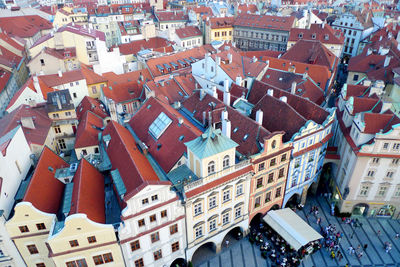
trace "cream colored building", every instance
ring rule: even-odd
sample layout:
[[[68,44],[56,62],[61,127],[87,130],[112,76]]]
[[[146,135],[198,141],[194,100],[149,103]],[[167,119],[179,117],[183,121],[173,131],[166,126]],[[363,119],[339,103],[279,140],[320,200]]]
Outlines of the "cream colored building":
[[[252,168],[248,160],[235,164],[235,152],[238,145],[232,140],[221,134],[221,130],[216,130],[210,127],[199,137],[186,143],[188,159],[187,167],[194,173],[192,177],[187,177],[188,181],[183,189],[186,197],[185,205],[186,213],[187,237],[188,246],[186,252],[187,261],[191,260],[197,249],[204,245],[211,242],[215,251],[219,252],[226,235],[235,231],[244,234],[246,233],[249,225],[248,216],[248,203],[250,187],[250,181],[252,174]]]

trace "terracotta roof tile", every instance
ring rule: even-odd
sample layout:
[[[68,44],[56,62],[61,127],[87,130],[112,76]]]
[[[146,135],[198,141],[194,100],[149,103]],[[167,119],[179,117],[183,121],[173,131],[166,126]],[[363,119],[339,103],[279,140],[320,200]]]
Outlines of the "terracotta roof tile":
[[[177,35],[180,39],[192,38],[195,37],[202,36],[202,32],[199,29],[199,28],[192,26],[187,26],[183,28],[179,28],[175,30],[175,31]]]
[[[74,149],[98,145],[99,143],[98,137],[98,133],[101,131],[98,129],[103,127],[103,120],[99,117],[90,111],[87,111],[83,116],[80,121],[77,130],[75,138],[75,142]]]
[[[4,17],[0,18],[0,23],[2,30],[8,33],[8,34],[17,36],[23,38],[27,38],[32,37],[39,32],[43,30],[49,30],[53,28],[52,23],[47,20],[37,15],[32,15],[28,16]]]
[[[150,49],[157,50],[157,52],[160,48],[161,50],[162,51],[167,48],[172,46],[173,42],[170,41],[166,39],[159,37],[153,37],[155,38],[150,38],[147,40],[139,40],[124,44],[121,44],[118,46],[121,54],[126,55],[131,55],[131,54],[135,55],[140,51],[144,49]]]
[[[258,12],[258,9],[256,4],[239,4],[238,7],[239,14],[242,13],[246,14],[249,13],[254,13]]]
[[[370,111],[378,112],[380,111],[382,106],[382,102],[378,99],[380,98],[359,97],[353,97],[353,110],[352,115],[354,115],[361,112]]]
[[[157,12],[155,12],[156,19],[160,22],[179,21],[188,21],[188,15],[183,12],[161,11]]]
[[[47,147],[44,147],[32,178],[28,186],[23,201],[30,202],[36,208],[43,212],[55,214],[58,212],[63,196],[63,192],[65,185],[57,179],[55,177],[55,173],[56,169],[69,167],[69,164]]]
[[[102,174],[93,166],[85,159],[82,159],[74,176],[73,181],[73,190],[71,202],[71,209],[69,215],[80,213],[86,214],[89,219],[95,222],[100,223],[105,223],[105,201],[104,182],[104,178]]]
[[[256,28],[267,29],[271,29],[285,31],[290,31],[294,23],[294,17],[285,17],[265,15],[240,14],[239,14],[237,18],[235,19],[234,26]]]
[[[73,70],[75,71],[70,71],[62,73],[62,77],[61,77],[57,74],[44,75],[40,76],[40,78],[48,87],[52,87],[82,80],[85,80],[85,76],[83,74],[81,70]]]
[[[400,119],[397,116],[392,113],[387,114],[373,113],[371,113],[367,112],[363,114],[363,118],[365,125],[365,127],[363,133],[372,134],[380,133],[381,129],[383,133],[387,132],[387,131],[391,130],[391,126],[400,123]]]
[[[368,88],[369,88],[368,86],[358,85],[353,85],[347,84],[346,96],[345,100],[348,100],[351,96],[356,97],[364,95]]]
[[[322,43],[326,44],[330,44],[343,45],[344,43],[344,34],[339,30],[335,30],[330,26],[326,24],[311,24],[310,29],[305,29],[293,28],[291,29],[288,41],[294,41],[296,42],[302,39],[307,40],[318,40]]]
[[[232,28],[235,20],[233,17],[210,17],[206,22],[206,24],[210,26],[212,30],[213,29],[228,28]]]
[[[96,73],[90,68],[86,66],[83,64],[81,64],[81,71],[86,80],[86,82],[88,86],[94,84],[100,83],[107,82],[107,79]]]
[[[106,111],[103,104],[97,99],[92,98],[88,96],[85,96],[77,107],[76,110],[78,121],[79,119],[80,121],[87,111],[89,111],[95,114],[101,118],[104,119],[109,116]]]

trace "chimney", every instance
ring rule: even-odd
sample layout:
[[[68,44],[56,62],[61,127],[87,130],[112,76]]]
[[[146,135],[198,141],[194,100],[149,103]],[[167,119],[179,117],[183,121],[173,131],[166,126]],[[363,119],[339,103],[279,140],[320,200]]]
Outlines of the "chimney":
[[[218,56],[216,56],[216,65],[219,66],[220,66],[221,60],[222,59]]]
[[[325,25],[325,19],[321,25],[321,26],[324,30]]]
[[[224,86],[223,101],[226,106],[230,106],[230,98],[229,85],[229,81],[226,79],[224,82]]]
[[[367,55],[371,55],[373,50],[370,48],[368,48],[366,55],[369,56]]]
[[[23,127],[30,129],[35,129],[35,124],[34,126],[33,118],[31,117],[21,117],[21,123]]]
[[[285,96],[283,96],[279,98],[281,101],[287,103],[287,97]]]
[[[212,96],[217,99],[218,99],[217,89],[216,86],[213,86],[212,89]]]
[[[240,86],[242,86],[242,77],[241,76],[237,76],[236,78],[236,82],[235,83]]]
[[[291,94],[295,94],[296,92],[297,82],[293,81],[291,85]]]
[[[182,125],[184,121],[182,117],[179,117],[178,120],[178,124],[181,125]]]
[[[308,73],[306,72],[304,73],[303,74],[303,79],[307,79],[308,77]]]
[[[266,63],[266,69],[270,68],[269,67],[269,63],[270,63],[268,59],[265,63]]]
[[[221,121],[228,120],[228,112],[225,107],[225,111],[224,109],[221,113]]]
[[[63,109],[62,108],[62,106],[60,98],[58,94],[56,96],[56,102],[59,110]]]
[[[260,108],[258,111],[257,109],[256,116],[256,120],[257,124],[262,125],[263,119],[263,112]]]
[[[35,74],[33,77],[33,82],[34,88],[38,94],[39,94],[43,97],[40,85],[38,79],[38,78]]]
[[[268,89],[267,92],[268,95],[273,97],[273,91],[275,90],[271,89]]]
[[[207,115],[206,111],[203,111],[203,125],[206,125],[206,119]]]
[[[142,81],[143,83],[144,79],[142,72],[140,72],[140,77],[139,75],[140,81]]]
[[[204,90],[202,89],[200,89],[200,100],[201,102],[204,98],[206,94]]]
[[[58,77],[62,77],[62,71],[60,70],[58,70]]]
[[[232,62],[232,55],[233,54],[229,53],[227,55],[229,63],[230,65]]]
[[[211,127],[212,125],[212,114],[210,110],[208,113],[208,127]]]
[[[253,55],[252,62],[253,63],[257,62],[257,58],[254,56]]]
[[[222,134],[229,138],[231,138],[231,121],[227,120],[229,119],[226,119],[222,120]]]
[[[390,62],[392,57],[387,55],[386,55],[384,63],[384,67],[383,65],[384,68],[389,66]]]

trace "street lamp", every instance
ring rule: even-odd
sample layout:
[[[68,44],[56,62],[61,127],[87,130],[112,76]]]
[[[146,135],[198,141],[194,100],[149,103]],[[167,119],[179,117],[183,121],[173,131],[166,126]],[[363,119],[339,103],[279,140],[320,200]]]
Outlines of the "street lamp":
[[[362,227],[363,224],[361,222],[360,223],[358,219],[356,219],[352,227],[353,231],[351,236],[351,240],[352,239],[355,233],[355,229],[359,227]]]

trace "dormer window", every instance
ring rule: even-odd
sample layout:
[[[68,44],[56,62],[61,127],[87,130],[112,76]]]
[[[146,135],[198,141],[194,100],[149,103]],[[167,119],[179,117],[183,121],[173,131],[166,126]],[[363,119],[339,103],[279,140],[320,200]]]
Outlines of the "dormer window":
[[[212,161],[208,163],[208,175],[210,175],[214,173],[215,173],[215,163],[216,162]]]
[[[303,33],[299,33],[298,36],[298,38],[303,38]]]
[[[325,40],[329,40],[329,35],[327,34],[325,34],[324,38]]]
[[[316,39],[316,34],[312,34],[312,39]]]
[[[228,165],[230,164],[229,161],[229,155],[226,155],[223,160],[223,167],[224,169],[230,166]]]

